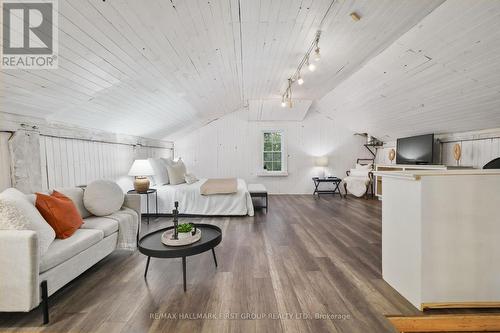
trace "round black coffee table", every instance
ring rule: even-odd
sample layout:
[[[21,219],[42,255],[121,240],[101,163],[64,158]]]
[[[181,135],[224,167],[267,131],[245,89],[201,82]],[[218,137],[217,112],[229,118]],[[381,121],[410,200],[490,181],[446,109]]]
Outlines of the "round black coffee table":
[[[222,240],[222,232],[220,228],[216,226],[207,224],[195,224],[197,228],[201,229],[201,239],[198,241],[192,244],[184,246],[170,246],[164,245],[161,241],[161,236],[165,231],[173,229],[173,226],[161,229],[148,234],[144,236],[139,240],[138,247],[140,252],[148,257],[145,270],[144,277],[146,278],[151,257],[160,258],[182,258],[184,291],[186,291],[186,257],[202,253],[212,249],[213,259],[217,268],[217,261],[214,249]]]

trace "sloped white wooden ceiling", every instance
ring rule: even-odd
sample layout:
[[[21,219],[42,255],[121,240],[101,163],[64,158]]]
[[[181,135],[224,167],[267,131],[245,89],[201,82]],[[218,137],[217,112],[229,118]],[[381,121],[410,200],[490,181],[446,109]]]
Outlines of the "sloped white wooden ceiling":
[[[106,0],[60,0],[59,5],[59,68],[55,70],[5,70],[1,72],[0,111],[44,117],[50,120],[110,131],[156,138],[160,138],[184,128],[197,126],[222,115],[246,106],[249,100],[279,98],[289,77],[320,27],[323,32],[321,40],[322,59],[317,72],[303,75],[306,83],[294,91],[294,97],[316,100],[335,87],[404,34],[441,4],[443,0],[337,0],[321,28],[320,23],[332,0],[169,0]],[[363,19],[355,23],[348,15],[355,10]]]
[[[480,0],[475,1],[461,0],[448,0],[384,51],[373,59],[320,100],[317,106],[321,111],[334,117],[352,130],[359,132],[366,132],[385,140],[417,134],[430,133],[447,133],[500,127],[500,1]]]

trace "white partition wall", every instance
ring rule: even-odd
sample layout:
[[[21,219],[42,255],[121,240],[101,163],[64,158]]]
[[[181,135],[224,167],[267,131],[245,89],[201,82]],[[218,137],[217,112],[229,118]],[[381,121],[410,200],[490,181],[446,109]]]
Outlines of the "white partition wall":
[[[44,190],[58,187],[62,187],[84,185],[96,179],[106,179],[117,180],[127,175],[130,167],[134,159],[138,158],[159,157],[172,157],[172,149],[131,145],[127,144],[110,143],[86,140],[55,137],[40,135],[41,160],[42,176],[42,186]]]
[[[8,146],[8,140],[11,134],[12,133],[6,132],[0,132],[0,191],[11,186],[10,161],[10,156]]]

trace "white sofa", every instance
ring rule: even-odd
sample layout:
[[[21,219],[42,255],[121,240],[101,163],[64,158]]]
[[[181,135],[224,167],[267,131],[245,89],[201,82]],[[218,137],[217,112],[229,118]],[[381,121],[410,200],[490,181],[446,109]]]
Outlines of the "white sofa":
[[[77,188],[70,189],[58,189],[73,200],[83,218],[84,224],[71,237],[64,239],[55,239],[44,254],[40,257],[38,244],[37,233],[31,230],[0,230],[0,311],[11,312],[28,312],[41,304],[44,316],[44,323],[48,323],[48,297],[72,280],[111,253],[117,248],[119,224],[124,220],[135,222],[140,227],[141,208],[140,195],[132,194],[125,196],[125,201],[121,210],[108,216],[101,217],[93,216],[83,208],[83,189]]]

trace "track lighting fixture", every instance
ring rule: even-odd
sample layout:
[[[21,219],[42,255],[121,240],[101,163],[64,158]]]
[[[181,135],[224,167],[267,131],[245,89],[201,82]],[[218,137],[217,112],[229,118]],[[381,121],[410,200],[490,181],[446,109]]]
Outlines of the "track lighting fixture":
[[[314,72],[316,69],[316,65],[314,63],[310,63],[308,58],[307,62],[307,66],[309,70],[309,71]]]
[[[314,61],[318,62],[321,59],[320,50],[319,46],[316,46],[314,56]]]
[[[282,96],[281,104],[282,108],[288,105],[290,108],[293,106],[292,99],[292,84],[296,82],[300,85],[303,85],[304,81],[301,75],[301,70],[305,65],[309,71],[314,72],[316,69],[316,64],[314,63],[319,61],[321,57],[320,54],[319,42],[321,34],[320,29],[316,33],[315,37],[305,55],[304,55],[295,72],[288,80],[288,85],[285,91]],[[314,62],[313,62],[310,62],[311,53],[314,51],[313,57]]]
[[[298,77],[297,82],[300,86],[301,85],[305,82],[304,81],[300,74],[300,71]]]

